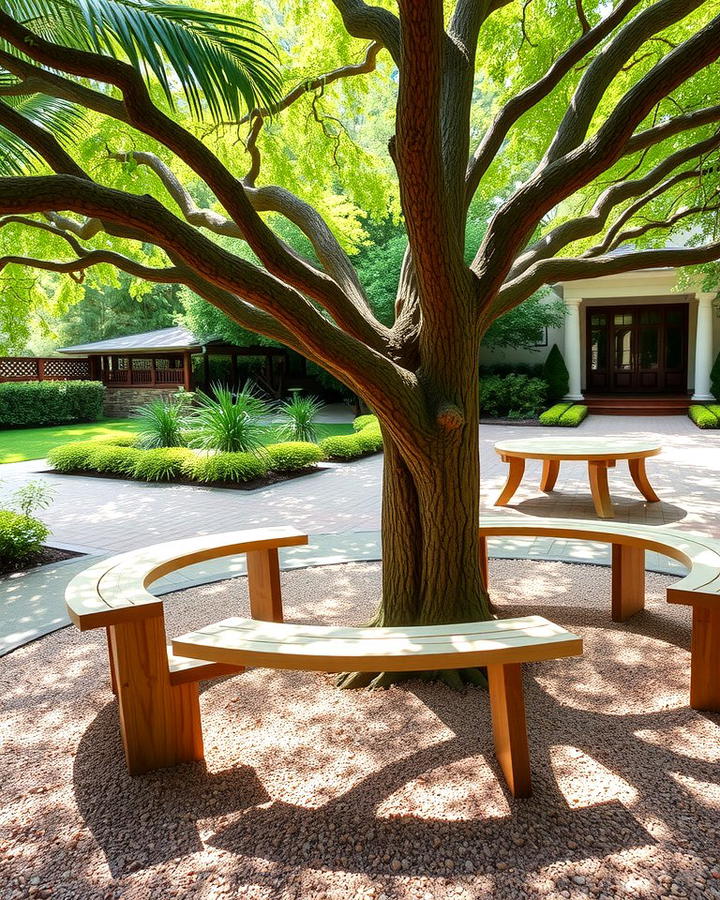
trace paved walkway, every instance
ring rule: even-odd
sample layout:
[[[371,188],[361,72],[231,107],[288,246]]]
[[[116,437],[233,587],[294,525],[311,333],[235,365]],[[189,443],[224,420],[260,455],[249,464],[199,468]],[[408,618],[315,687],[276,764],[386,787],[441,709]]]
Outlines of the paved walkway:
[[[352,463],[326,466],[315,474],[254,491],[223,490],[192,486],[153,484],[50,474],[43,460],[0,466],[0,477],[8,490],[34,477],[48,482],[55,490],[55,502],[46,516],[53,529],[53,542],[98,555],[114,554],[163,541],[254,526],[290,524],[312,535],[311,546],[285,554],[287,566],[359,558],[378,558],[382,459],[379,455]],[[700,431],[685,417],[594,417],[567,435],[623,437],[637,439],[661,439],[664,454],[648,461],[648,474],[663,502],[648,505],[637,491],[623,462],[609,473],[617,520],[676,527],[717,535],[720,504],[720,434]],[[62,597],[68,577],[88,564],[86,559],[68,562],[0,582],[0,652],[65,622]],[[586,465],[563,462],[555,493],[548,497],[538,490],[541,463],[528,461],[524,482],[503,514],[595,518],[587,478]],[[485,425],[481,427],[481,508],[490,510],[504,482],[506,469],[492,449],[495,441],[526,437],[561,436],[559,429]],[[606,547],[549,539],[522,541],[509,538],[490,547],[493,555],[607,562]],[[158,584],[157,591],[241,572],[235,560],[180,573],[168,585]],[[671,571],[659,557],[648,561],[652,568]]]

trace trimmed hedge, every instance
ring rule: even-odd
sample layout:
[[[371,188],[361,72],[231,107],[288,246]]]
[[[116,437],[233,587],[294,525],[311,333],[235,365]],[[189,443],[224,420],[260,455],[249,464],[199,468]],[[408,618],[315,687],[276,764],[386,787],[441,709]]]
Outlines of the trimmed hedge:
[[[203,482],[246,482],[267,474],[269,470],[269,460],[251,453],[241,452],[219,452],[206,455],[193,454],[194,459],[188,457],[183,467],[184,474],[196,481]]]
[[[67,381],[61,382],[44,381],[40,382],[14,382],[0,383],[0,427],[34,427],[96,421],[102,416],[105,388],[100,382],[88,381]]]
[[[547,402],[548,392],[548,384],[542,379],[520,374],[510,374],[505,376],[495,375],[479,378],[479,396],[480,412],[483,417],[496,418],[504,417],[521,418],[534,418]]]
[[[360,420],[365,420],[356,433],[349,435],[341,435],[329,437],[321,441],[319,446],[327,459],[343,461],[353,459],[382,450],[382,437],[377,416],[362,416],[355,420],[354,425]]]
[[[367,414],[356,417],[352,423],[353,431],[358,432],[370,424],[376,424],[378,421],[376,416],[372,414]]]
[[[580,404],[576,405],[571,402],[565,402],[556,404],[544,412],[539,417],[540,423],[544,425],[564,427],[576,427],[588,416],[588,407]]]
[[[9,510],[0,510],[0,568],[5,569],[12,567],[29,559],[39,552],[50,531],[44,523],[33,517]]]
[[[691,420],[701,429],[712,429],[720,427],[720,407],[705,406],[699,405],[691,405],[688,410],[688,414]],[[714,411],[718,409],[718,414]]]
[[[182,476],[185,471],[184,467],[190,463],[190,457],[194,458],[195,454],[186,448],[170,447],[162,447],[145,450],[129,450],[125,449],[125,453],[130,453],[133,459],[132,466],[129,472],[135,479],[147,481],[167,481],[176,479]]]
[[[68,472],[92,468],[90,461],[91,454],[100,447],[105,446],[104,442],[88,440],[79,442],[70,442],[51,449],[48,453],[47,459],[51,466],[61,472]]]
[[[135,463],[142,451],[124,445],[107,444],[99,441],[100,446],[90,452],[86,461],[86,468],[105,474],[123,475],[128,476],[132,475]]]
[[[304,442],[287,442],[265,446],[265,451],[271,469],[278,472],[294,472],[313,467],[325,458],[323,452],[317,444]]]

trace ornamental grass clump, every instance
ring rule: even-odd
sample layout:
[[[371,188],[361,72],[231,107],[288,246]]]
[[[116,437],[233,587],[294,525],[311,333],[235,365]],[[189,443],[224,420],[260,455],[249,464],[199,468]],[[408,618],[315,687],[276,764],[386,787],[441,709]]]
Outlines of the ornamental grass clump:
[[[140,429],[136,442],[138,447],[145,449],[180,447],[186,444],[185,436],[186,422],[186,404],[172,400],[158,399],[135,409],[135,416],[139,419]]]
[[[324,459],[323,451],[316,443],[306,442],[285,442],[283,443],[269,445],[265,447],[265,454],[272,470],[278,472],[294,472],[315,467],[317,463]]]
[[[241,391],[234,393],[229,388],[219,385],[212,385],[213,397],[200,392],[195,396],[199,407],[187,421],[191,433],[190,445],[200,449],[227,452],[259,452],[263,446],[267,428],[261,418],[269,413],[268,405],[258,396],[250,382],[246,382]]]
[[[282,421],[276,429],[277,436],[281,440],[289,442],[307,442],[316,443],[318,438],[318,431],[317,418],[325,405],[316,396],[309,396],[303,397],[296,394],[292,399],[280,403],[277,407],[278,414],[282,417]]]

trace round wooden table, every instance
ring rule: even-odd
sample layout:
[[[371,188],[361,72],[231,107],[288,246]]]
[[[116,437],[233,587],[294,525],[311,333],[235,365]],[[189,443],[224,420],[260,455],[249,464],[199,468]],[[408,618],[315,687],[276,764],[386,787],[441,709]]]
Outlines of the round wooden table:
[[[543,467],[540,487],[543,492],[551,492],[557,480],[560,462],[565,460],[587,461],[591,493],[597,515],[603,518],[613,518],[613,509],[608,487],[608,469],[615,466],[617,459],[627,459],[632,480],[648,502],[656,502],[660,500],[648,480],[645,468],[645,459],[661,453],[661,447],[657,442],[598,438],[536,438],[497,442],[494,448],[503,461],[509,464],[508,480],[494,505],[503,506],[508,504],[522,480],[527,459],[543,459]]]

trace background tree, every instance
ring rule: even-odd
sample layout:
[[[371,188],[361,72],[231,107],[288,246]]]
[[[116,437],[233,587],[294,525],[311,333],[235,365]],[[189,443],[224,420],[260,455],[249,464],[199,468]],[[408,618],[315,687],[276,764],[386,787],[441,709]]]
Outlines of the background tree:
[[[6,97],[43,95],[90,111],[98,164],[84,166],[64,148],[57,128],[3,101],[0,123],[52,172],[0,178],[0,209],[17,245],[30,246],[30,234],[51,229],[61,260],[15,253],[1,262],[78,274],[102,262],[149,281],[184,284],[248,329],[285,344],[326,368],[378,412],[384,437],[383,534],[383,596],[376,622],[394,624],[482,619],[491,614],[477,559],[479,503],[477,368],[480,342],[493,321],[549,283],[658,266],[701,265],[720,258],[717,219],[720,23],[717,0],[536,0],[530,3],[513,0],[404,0],[375,7],[360,0],[333,0],[347,35],[337,46],[348,54],[334,70],[301,80],[281,95],[252,97],[249,113],[237,109],[255,83],[233,94],[234,80],[218,72],[234,60],[233,51],[216,52],[215,46],[252,32],[212,13],[118,0],[27,0],[22,4],[0,0],[0,58]],[[394,167],[407,240],[391,326],[376,319],[343,239],[342,176],[368,182],[367,205],[373,201],[370,155],[343,138],[344,130],[362,131],[362,110],[389,123],[387,171]],[[313,44],[322,6],[288,2],[268,9],[268,25]],[[305,107],[330,154],[326,160],[308,159],[307,144],[285,144],[282,124]],[[465,241],[471,203],[485,204],[493,213],[467,264]],[[314,208],[296,184],[296,170],[327,183],[329,167],[336,189]],[[297,253],[272,226],[279,216],[304,233],[316,259]],[[142,23],[154,16],[193,39],[179,57],[173,42]],[[669,228],[692,226],[693,241],[684,248],[665,247]],[[346,92],[343,116],[331,115],[322,101],[335,90]],[[204,130],[191,122],[192,114],[224,122]],[[272,81],[264,51],[256,83]],[[361,82],[368,93],[360,107],[348,101]],[[630,240],[638,249],[618,256],[608,252]],[[220,32],[207,46],[200,39],[207,27]],[[70,11],[63,17],[42,18],[50,7]],[[120,14],[133,20],[129,31],[114,24]],[[174,102],[173,83],[178,83],[185,100]],[[228,141],[228,127],[241,137],[241,144]]]

